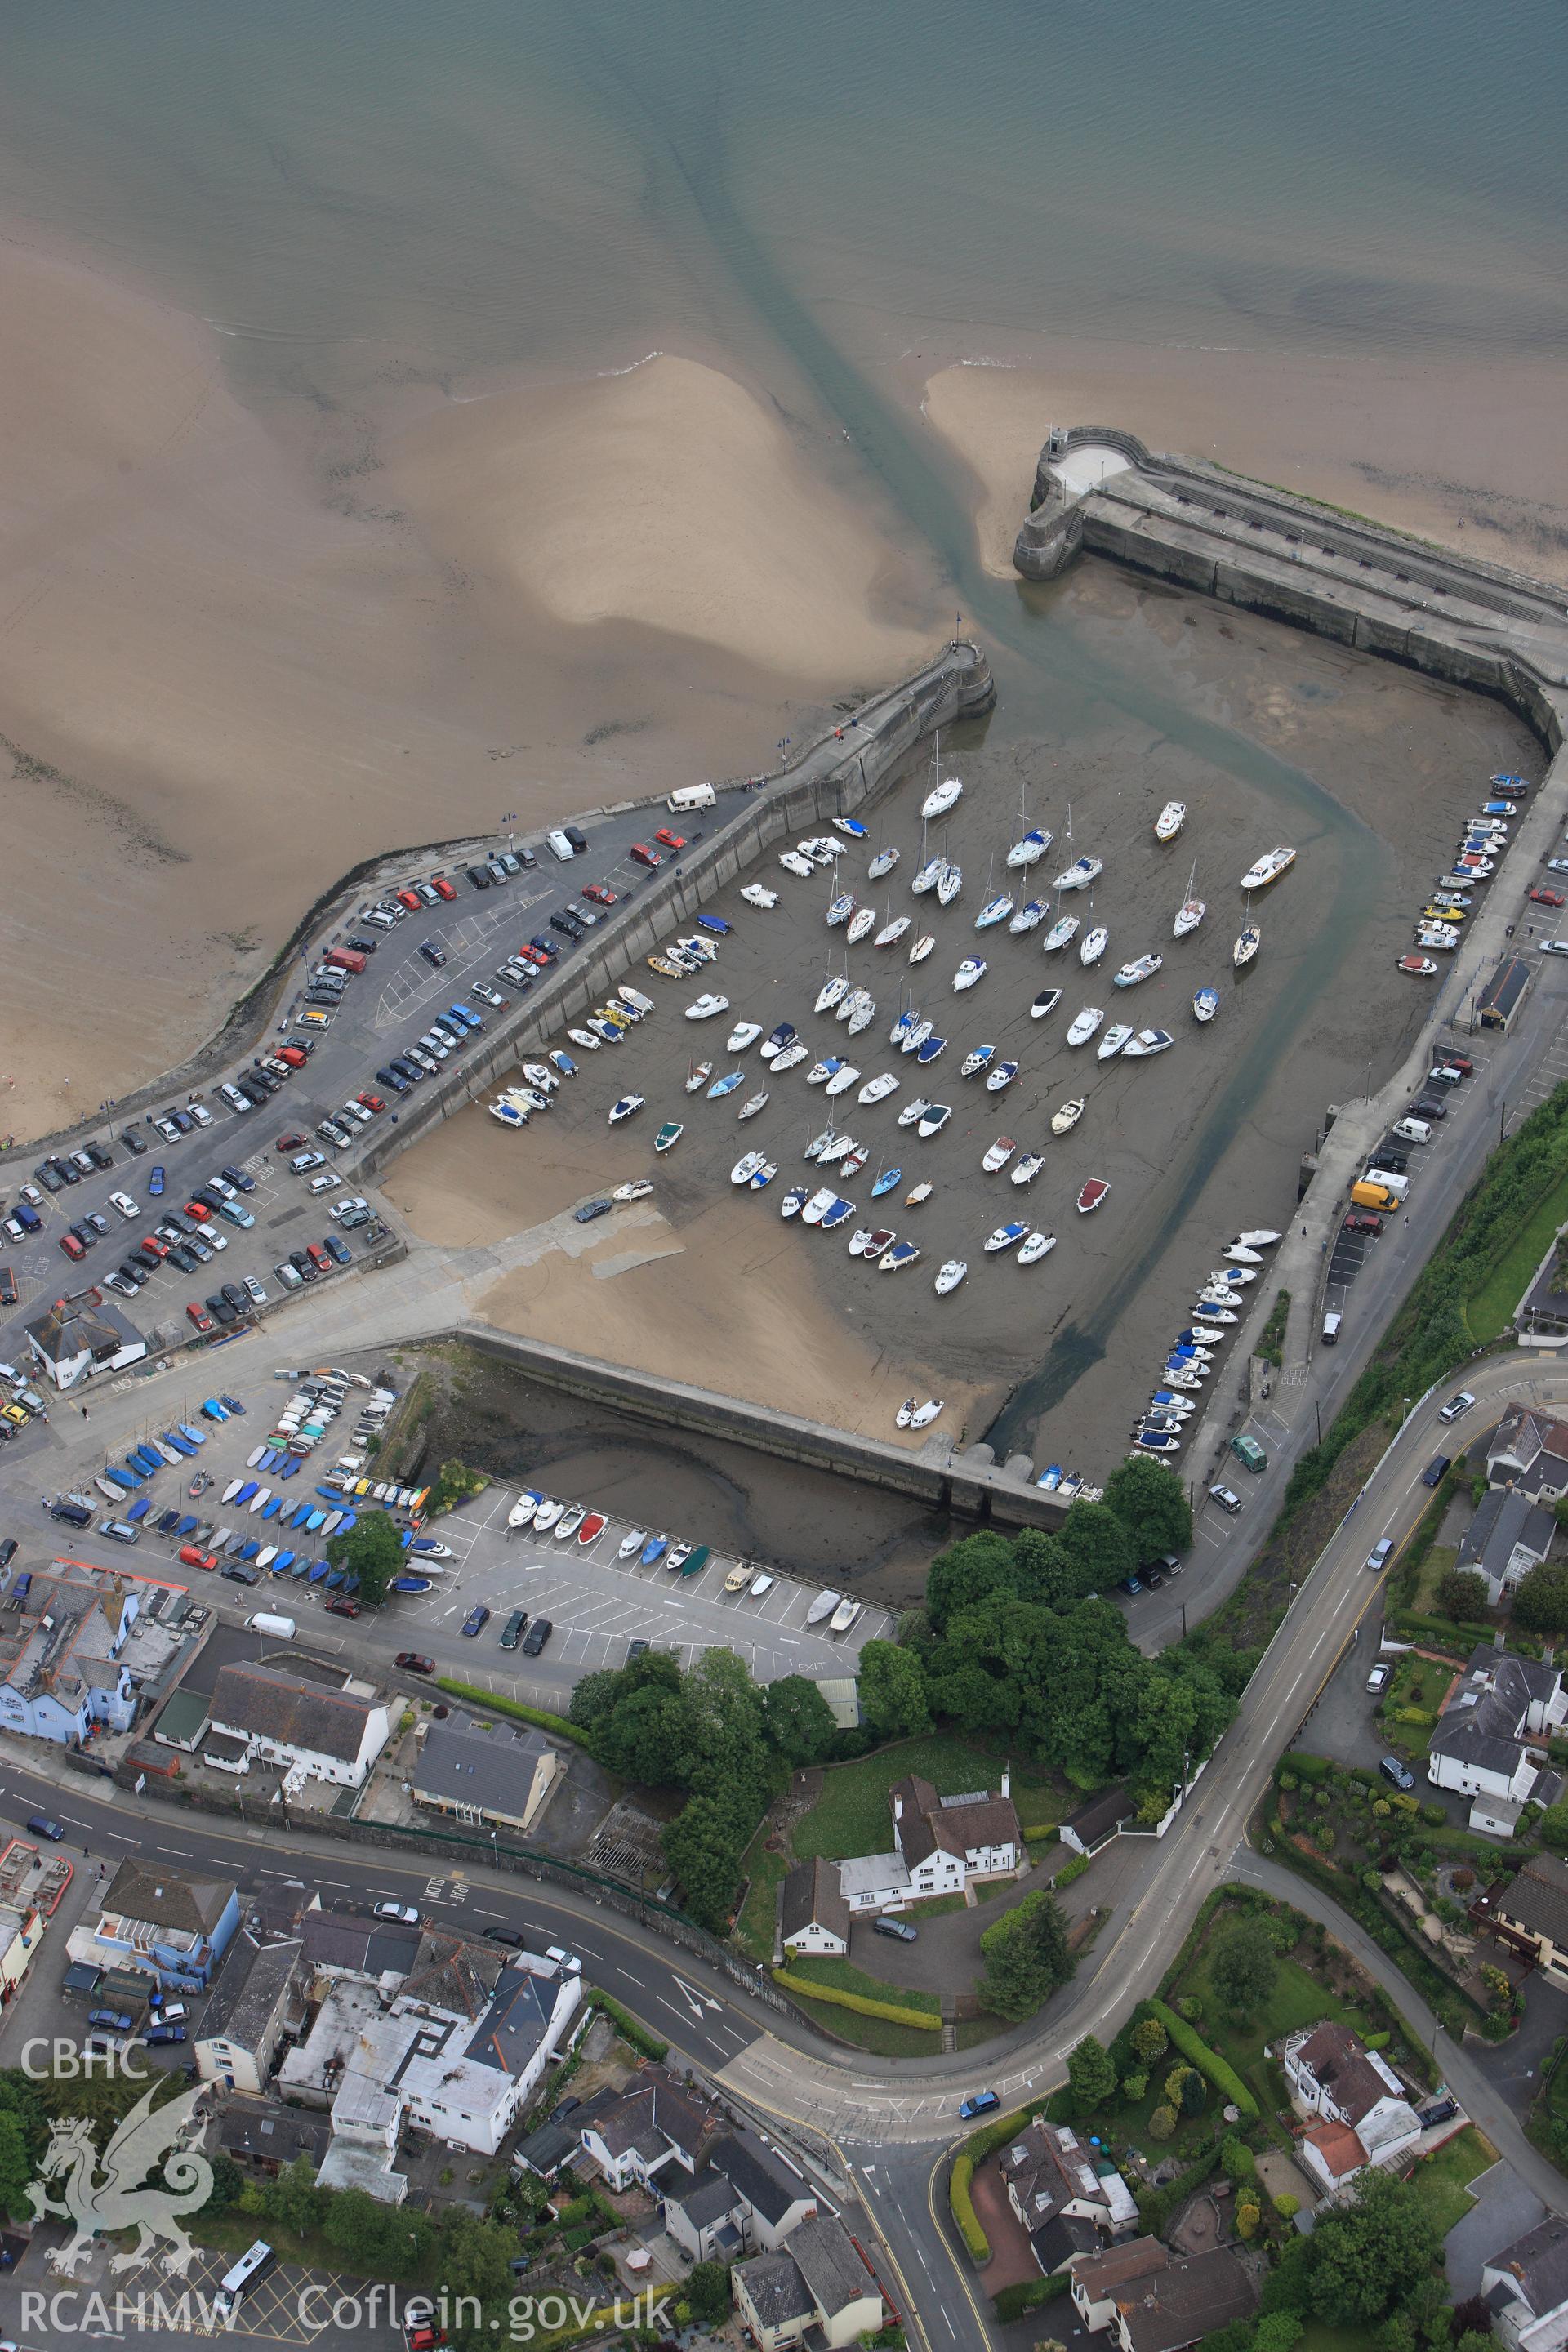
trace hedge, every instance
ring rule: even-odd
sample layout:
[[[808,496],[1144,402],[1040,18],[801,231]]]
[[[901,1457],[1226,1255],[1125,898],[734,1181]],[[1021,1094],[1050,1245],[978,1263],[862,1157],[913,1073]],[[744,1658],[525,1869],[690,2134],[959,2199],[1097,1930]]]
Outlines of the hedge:
[[[1393,1719],[1395,1723],[1416,1727],[1429,1728],[1436,1726],[1438,1719],[1437,1714],[1411,1705],[1394,1711]]]
[[[1286,1751],[1279,1759],[1276,1768],[1276,1779],[1282,1769],[1294,1772],[1299,1779],[1316,1782],[1325,1779],[1334,1768],[1332,1759],[1302,1751]]]
[[[784,1990],[800,1996],[905,2026],[941,2032],[942,2021],[939,2013],[915,2011],[837,1989],[783,1969],[773,1970],[773,1981]]]
[[[445,1694],[491,1711],[515,1717],[584,1748],[587,1744],[584,1731],[566,1718],[465,1682],[438,1677],[435,1685]]]
[[[1497,1629],[1493,1624],[1459,1622],[1395,1609],[1385,1615],[1385,1628],[1398,1638],[1439,1647],[1462,1665],[1476,1643],[1493,1644]],[[1542,1641],[1510,1625],[1506,1633],[1507,1651],[1538,1660],[1542,1654]]]
[[[1023,2316],[1026,2312],[1068,2293],[1072,2284],[1071,2274],[1065,2271],[1016,2283],[1002,2289],[993,2297],[994,2315],[998,2321],[1006,2322]]]
[[[669,2045],[645,2028],[617,2001],[595,1987],[590,1994],[591,2004],[611,2018],[623,2040],[642,2054],[659,2063],[668,2056]]]
[[[974,2211],[970,2188],[975,2161],[968,2153],[961,2153],[954,2160],[950,2173],[949,2192],[950,2210],[972,2259],[978,2267],[989,2262],[992,2251],[989,2242]]]
[[[1058,1890],[1075,1881],[1088,1870],[1091,1857],[1079,1853],[1054,1874],[1051,1883],[1053,1888]]]
[[[1205,2042],[1193,2027],[1165,2002],[1154,1999],[1149,2008],[1165,2028],[1172,2043],[1246,2117],[1256,2119],[1259,2112],[1257,2101],[1230,2064]]]
[[[1220,2161],[1220,2147],[1217,2144],[1164,2188],[1146,2191],[1137,2199],[1140,2218],[1148,2235],[1162,2236],[1172,2215],[1206,2179]]]

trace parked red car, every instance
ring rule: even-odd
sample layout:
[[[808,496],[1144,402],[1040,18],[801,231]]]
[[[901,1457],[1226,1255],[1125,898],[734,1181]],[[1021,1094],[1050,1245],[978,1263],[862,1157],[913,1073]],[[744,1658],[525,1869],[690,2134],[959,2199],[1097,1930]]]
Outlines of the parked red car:
[[[449,902],[455,900],[457,897],[455,887],[445,877],[437,875],[430,877],[432,885],[443,900]]]
[[[1543,905],[1555,908],[1563,908],[1568,902],[1563,893],[1544,887],[1532,890],[1529,895],[1531,903]]]
[[[82,1259],[86,1254],[84,1245],[75,1235],[68,1232],[60,1237],[59,1245],[68,1257],[75,1261]]]
[[[682,850],[687,845],[685,838],[679,835],[668,827],[661,827],[656,832],[655,838],[661,845],[673,851]]]
[[[396,901],[411,911],[418,911],[424,903],[416,891],[411,888],[406,888],[396,892]]]
[[[309,1057],[301,1047],[289,1044],[279,1048],[277,1058],[286,1063],[290,1068],[299,1069],[305,1066]]]
[[[616,894],[601,882],[583,887],[582,897],[608,908],[616,902]]]
[[[377,1114],[384,1112],[386,1108],[384,1098],[379,1095],[369,1091],[360,1093],[357,1099],[363,1107]]]
[[[321,1274],[331,1273],[333,1261],[328,1252],[319,1244],[312,1242],[306,1244],[307,1255]]]
[[[327,1612],[345,1618],[357,1618],[361,1612],[360,1604],[353,1599],[338,1595],[327,1604]]]
[[[199,1304],[191,1301],[185,1310],[187,1318],[198,1334],[205,1335],[211,1333],[214,1328],[213,1321]]]
[[[303,1148],[307,1139],[301,1132],[294,1130],[288,1130],[278,1138],[274,1148],[281,1151],[290,1151]]]
[[[650,869],[657,869],[662,866],[663,859],[660,854],[641,842],[632,844],[629,853],[631,859]]]
[[[1363,1212],[1354,1212],[1344,1218],[1342,1230],[1349,1233],[1380,1234],[1383,1228],[1381,1218],[1374,1213]]]
[[[216,1570],[217,1555],[204,1552],[195,1545],[187,1544],[180,1549],[177,1558],[181,1564],[208,1571]]]
[[[410,1651],[395,1654],[395,1664],[403,1670],[426,1675],[434,1672],[434,1660],[426,1655]]]

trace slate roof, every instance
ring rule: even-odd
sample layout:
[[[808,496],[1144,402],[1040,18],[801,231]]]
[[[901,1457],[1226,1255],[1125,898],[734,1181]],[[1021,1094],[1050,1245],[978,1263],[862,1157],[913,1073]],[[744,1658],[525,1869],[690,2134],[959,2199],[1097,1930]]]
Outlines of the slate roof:
[[[1114,1785],[1095,1793],[1069,1817],[1064,1827],[1070,1828],[1085,1848],[1090,1848],[1115,1832],[1122,1822],[1132,1817],[1138,1810],[1136,1801],[1123,1786]]]
[[[487,1732],[470,1721],[431,1722],[411,1779],[416,1794],[474,1805],[486,1811],[504,1813],[517,1820],[526,1815],[540,1759],[552,1753],[549,1742],[536,1730]]]
[[[1518,2294],[1527,2302],[1534,2316],[1541,2319],[1568,2300],[1568,2219],[1551,2212],[1539,2224],[1490,2258],[1484,2267],[1505,2273]],[[1488,2299],[1500,2301],[1494,2290]]]
[[[1489,1476],[1497,1477],[1495,1466],[1503,1456],[1523,1466],[1512,1477],[1513,1485],[1533,1494],[1545,1483],[1556,1488],[1568,1480],[1568,1425],[1518,1405],[1505,1414],[1494,1433],[1487,1452]]]
[[[728,2218],[738,2204],[737,2192],[730,2181],[719,2172],[707,2170],[679,2194],[667,2195],[665,2202],[679,2208],[695,2231],[700,2231]]]
[[[650,2158],[670,2143],[693,2161],[717,2118],[713,2110],[679,2086],[662,2069],[647,2068],[622,2093],[610,2092],[588,2103],[574,2120],[583,2132],[592,2128],[613,2158],[635,2150]]]
[[[782,1902],[782,1934],[785,1943],[808,1925],[817,1923],[848,1942],[851,1915],[842,1890],[838,1865],[818,1855],[794,1866],[784,1880]]]
[[[120,1864],[99,1906],[102,1911],[195,1936],[208,1936],[216,1927],[236,1891],[234,1883],[186,1877],[128,1858]]]
[[[1510,1922],[1530,1933],[1543,1936],[1555,1944],[1568,1948],[1568,1863],[1552,1854],[1542,1853],[1531,1857],[1497,1902],[1494,1909]]]
[[[1321,2023],[1297,2050],[1298,2060],[1331,2095],[1336,2106],[1352,2128],[1384,2098],[1404,2096],[1398,2086],[1391,2089],[1357,2035],[1348,2027],[1337,2021]]]
[[[1051,2219],[1062,2207],[1079,2198],[1103,2204],[1107,2194],[1088,2158],[1088,2152],[1069,2129],[1036,2118],[1009,2147],[1001,2166],[1008,2186],[1016,2195],[1026,2228],[1035,2231]]]
[[[396,1923],[367,1921],[323,1912],[306,1912],[300,1926],[307,1963],[318,1967],[331,1967],[377,1978],[387,1971],[405,1978],[413,1968],[421,1941],[419,1929]]]
[[[801,2223],[789,2236],[788,2250],[818,2308],[829,2318],[858,2299],[879,2293],[876,2283],[841,2221],[831,2216],[820,2215]]]
[[[715,2140],[708,2158],[746,2199],[749,2204],[771,2224],[779,2222],[797,2200],[813,2201],[814,2192],[801,2177],[767,2148],[754,2132],[743,2129]]]
[[[944,1803],[931,1783],[917,1775],[909,1775],[889,1791],[895,1817],[895,1832],[906,1860],[911,1868],[938,1849],[963,1860],[968,1849],[1023,1842],[1016,1809],[1010,1798],[987,1795],[963,1804]]]
[[[286,2166],[302,2154],[318,2167],[332,2137],[329,2122],[313,2120],[299,2109],[269,2103],[228,2100],[219,2121],[219,2146],[232,2156]]]
[[[1116,2298],[1133,2352],[1178,2352],[1234,2320],[1251,2317],[1257,2303],[1256,2292],[1242,2263],[1227,2248],[1216,2248],[1188,2260],[1174,2262],[1162,2273],[1150,2277],[1146,2286],[1133,2287]]]
[[[359,1756],[375,1701],[262,1666],[231,1663],[220,1668],[214,1690],[212,1715],[214,1723],[293,1748],[353,1761]]]
[[[577,2148],[580,2143],[575,2134],[560,2125],[546,2123],[527,2136],[515,2149],[515,2160],[525,2165],[541,2178],[549,2179]]]
[[[1130,2282],[1168,2268],[1172,2258],[1169,2249],[1155,2237],[1146,2236],[1107,2248],[1104,2252],[1078,2264],[1074,2273],[1075,2284],[1081,2285],[1089,2301],[1099,2301]]]
[[[773,2329],[813,2315],[812,2299],[802,2274],[789,2252],[763,2253],[736,2266],[735,2277],[743,2284],[745,2293],[763,2327]]]
[[[304,1952],[302,1938],[258,1947],[246,1936],[231,1948],[225,1969],[205,2011],[197,2038],[204,2042],[221,2038],[253,2052],[269,2023]]]
[[[1516,1545],[1522,1544],[1540,1559],[1545,1559],[1555,1527],[1552,1514],[1518,1489],[1490,1487],[1482,1497],[1460,1543],[1457,1565],[1462,1569],[1479,1565],[1488,1572],[1500,1578],[1508,1567]]]
[[[500,1979],[494,1997],[467,2045],[466,2055],[475,2062],[501,2070],[516,2080],[548,2034],[559,1990],[556,1984],[521,1970],[510,1970]]]
[[[1058,2214],[1030,2233],[1030,2242],[1042,2273],[1049,2276],[1078,2256],[1094,2252],[1100,2245],[1100,2231],[1092,2221],[1082,2218]]]

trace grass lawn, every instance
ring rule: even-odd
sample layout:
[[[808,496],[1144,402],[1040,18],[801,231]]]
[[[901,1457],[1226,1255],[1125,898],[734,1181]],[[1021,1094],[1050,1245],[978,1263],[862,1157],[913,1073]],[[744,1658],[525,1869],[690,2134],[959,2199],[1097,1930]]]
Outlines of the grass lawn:
[[[1436,1615],[1435,1602],[1437,1587],[1443,1576],[1456,1565],[1458,1546],[1433,1544],[1419,1571],[1411,1607],[1418,1614]]]
[[[743,1862],[750,1884],[735,1926],[736,1938],[752,1958],[772,1963],[776,1916],[776,1890],[789,1865],[784,1853],[765,1850],[766,1823],[765,1820]]]
[[[1298,2341],[1296,2352],[1370,2352],[1379,2342],[1380,2331],[1376,2329],[1337,2328],[1317,2322],[1310,2322]]]
[[[928,2012],[940,2023],[941,1996],[931,1991],[891,1986],[866,1974],[845,1957],[802,1957],[790,1963],[790,1972],[840,1990],[893,2003],[905,2008]]]
[[[1177,1997],[1194,1992],[1203,2002],[1203,2016],[1195,2028],[1209,2044],[1229,2061],[1254,2091],[1265,2114],[1279,2104],[1277,2086],[1269,2083],[1268,2066],[1262,2055],[1265,2044],[1323,2020],[1343,2021],[1364,2032],[1366,2020],[1292,1958],[1281,1958],[1272,1996],[1244,2030],[1230,2026],[1212,1983],[1206,1949],[1186,1971],[1177,1990]],[[1163,2076],[1166,2063],[1162,2061],[1154,2071]]]
[[[1469,2211],[1476,2201],[1465,2186],[1496,2161],[1497,2150],[1472,2125],[1415,2167],[1410,2181],[1439,2235],[1444,2236]]]
[[[1568,1178],[1566,1174],[1546,1196],[1516,1233],[1513,1240],[1480,1285],[1463,1302],[1467,1323],[1478,1346],[1489,1342],[1506,1328],[1532,1275],[1552,1243],[1559,1226],[1568,1221]]]
[[[941,1796],[956,1795],[985,1786],[999,1787],[1003,1766],[1012,1762],[1012,1790],[1021,1815],[1031,1826],[1062,1816],[1068,1801],[1053,1778],[1012,1758],[1003,1744],[951,1734],[931,1734],[826,1770],[822,1797],[792,1828],[791,1842],[797,1861],[818,1853],[837,1859],[891,1851],[892,1841],[889,1792],[894,1781],[913,1772],[933,1783]]]
[[[1425,1757],[1433,1727],[1402,1724],[1394,1720],[1397,1709],[1413,1705],[1436,1717],[1455,1670],[1410,1653],[1399,1659],[1384,1697],[1379,1717],[1381,1732],[1394,1748],[1406,1757]]]

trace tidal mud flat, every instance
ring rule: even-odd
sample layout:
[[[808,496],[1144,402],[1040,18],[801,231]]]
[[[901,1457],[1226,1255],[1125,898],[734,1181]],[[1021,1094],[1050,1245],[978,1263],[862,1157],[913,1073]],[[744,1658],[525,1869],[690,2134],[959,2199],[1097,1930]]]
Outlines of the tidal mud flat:
[[[1284,1225],[1324,1108],[1378,1085],[1428,1016],[1430,992],[1394,971],[1415,914],[1492,771],[1539,772],[1539,747],[1502,709],[1302,635],[1089,562],[1058,587],[1019,593],[1047,615],[1063,722],[1053,733],[1049,678],[1004,702],[989,728],[942,746],[942,771],[963,777],[964,796],[925,845],[962,863],[964,886],[952,908],[910,895],[930,772],[912,775],[867,814],[874,839],[840,858],[836,881],[912,925],[897,946],[847,950],[850,979],[877,995],[877,1018],[858,1039],[812,1007],[824,976],[845,964],[844,931],[825,925],[830,882],[762,871],[779,905],[753,911],[732,887],[714,904],[736,927],[700,981],[637,975],[658,1010],[618,1047],[586,1055],[550,1116],[514,1135],[473,1108],[395,1164],[386,1189],[421,1234],[473,1243],[540,1223],[630,1176],[650,1175],[662,1223],[617,1244],[611,1217],[592,1251],[553,1255],[498,1284],[483,1310],[501,1326],[887,1437],[904,1393],[946,1397],[940,1434],[995,1442],[1102,1477],[1203,1276],[1238,1224]],[[806,1063],[779,1080],[724,1039],[739,1020],[795,1023],[810,1049],[898,1076],[898,1092],[868,1108],[805,1085]],[[1082,929],[1064,952],[1044,954],[1043,935],[973,929],[989,886],[1044,897],[1065,865],[1069,808],[1073,850],[1103,859],[1096,885],[1060,901]],[[857,1208],[837,1236],[781,1221],[777,1202],[791,1183],[819,1181],[802,1152],[833,1116],[869,1148],[865,1171],[837,1187]],[[1086,1005],[1174,1036],[1171,1051],[1138,1064],[1066,1045],[1067,1024]],[[1295,868],[1252,908],[1264,937],[1256,964],[1237,979],[1229,951],[1247,915],[1239,877],[1275,842],[1297,848]],[[880,1222],[920,1246],[917,1264],[888,1277],[847,1256],[848,1233]],[[1053,1252],[1032,1268],[983,1252],[986,1233],[1014,1216],[1058,1235]],[[950,1043],[925,1071],[888,1045],[892,1018],[912,1002]],[[986,1147],[1004,1134],[1047,1162],[1026,1191],[980,1169]],[[1005,1095],[959,1075],[964,1054],[983,1041],[1020,1066]],[[1050,827],[1056,841],[1027,878],[1005,875],[1005,850],[1026,824]],[[896,1118],[915,1093],[952,1105],[942,1133],[922,1144]],[[780,1172],[760,1196],[734,1189],[730,1168],[751,1148],[765,1149]],[[728,1100],[685,1091],[698,1057],[746,1074]],[[1156,977],[1125,992],[1110,985],[1119,965],[1151,950],[1165,959]],[[1194,865],[1207,919],[1189,939],[1171,937]],[[680,1017],[704,986],[725,994],[731,1009],[710,1024]],[[1153,818],[1170,798],[1188,808],[1179,839],[1157,844]],[[889,880],[866,884],[868,855],[883,841],[902,852]],[[1049,1116],[1070,1095],[1088,1104],[1071,1135],[1053,1139]],[[1073,1204],[1087,1177],[1110,1182],[1106,1206],[1085,1219]],[[1189,1006],[1200,983],[1219,988],[1220,1015],[1200,1029]],[[936,1267],[957,1255],[970,1270],[955,1295],[933,1295]],[[979,951],[988,970],[967,994],[952,990],[959,959]],[[1077,950],[1091,924],[1109,929],[1105,957],[1086,971]],[[664,1119],[683,1121],[679,1145],[656,1159],[652,1136]],[[635,1090],[645,1108],[611,1130],[610,1104]],[[1052,1015],[1032,1019],[1031,1000],[1050,984],[1064,992]],[[737,1107],[766,1083],[768,1106],[742,1126]],[[906,949],[924,930],[938,943],[913,971]],[[898,1165],[900,1181],[872,1204],[877,1170]],[[922,1180],[934,1191],[914,1210],[904,1196]]]

